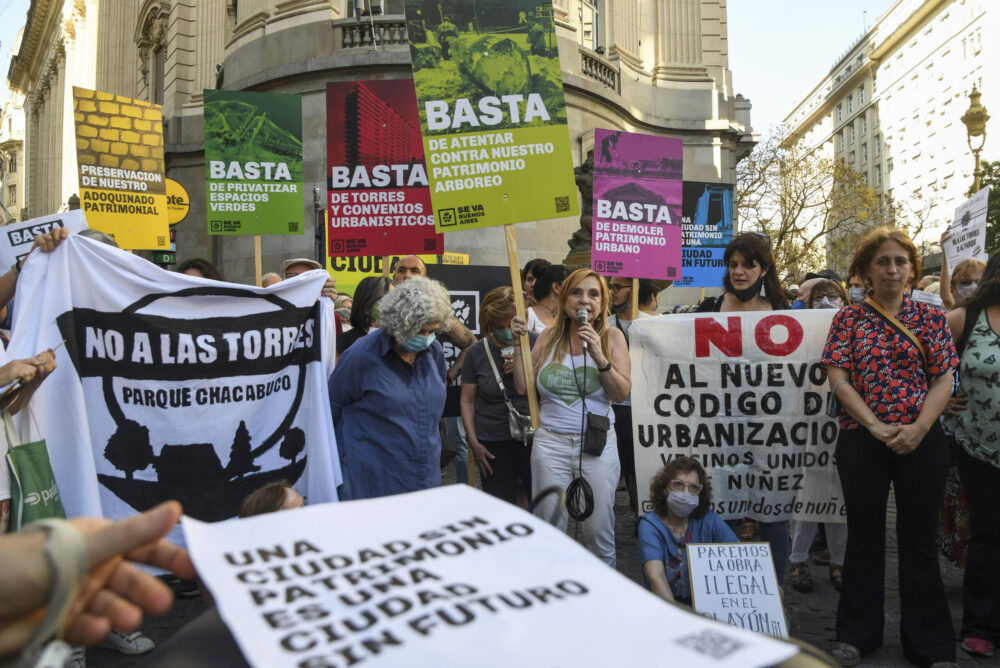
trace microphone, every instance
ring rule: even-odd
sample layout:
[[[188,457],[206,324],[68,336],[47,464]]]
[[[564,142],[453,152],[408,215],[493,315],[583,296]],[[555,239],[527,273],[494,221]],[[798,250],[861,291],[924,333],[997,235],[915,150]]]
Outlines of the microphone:
[[[587,313],[586,309],[580,308],[577,312],[577,316],[579,325],[584,325],[587,321]],[[582,340],[582,346],[584,351],[586,351],[588,346],[586,340]]]

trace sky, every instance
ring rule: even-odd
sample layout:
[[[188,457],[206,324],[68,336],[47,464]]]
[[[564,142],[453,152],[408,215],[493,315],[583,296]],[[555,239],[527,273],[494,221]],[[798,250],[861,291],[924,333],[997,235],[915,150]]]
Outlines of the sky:
[[[28,8],[31,0],[0,0],[0,108],[7,99],[8,93],[6,79],[17,33],[24,25]]]
[[[765,135],[772,126],[780,124],[798,102],[816,86],[848,48],[894,4],[896,0],[727,0],[729,61],[735,91],[752,101],[751,123],[755,131]]]

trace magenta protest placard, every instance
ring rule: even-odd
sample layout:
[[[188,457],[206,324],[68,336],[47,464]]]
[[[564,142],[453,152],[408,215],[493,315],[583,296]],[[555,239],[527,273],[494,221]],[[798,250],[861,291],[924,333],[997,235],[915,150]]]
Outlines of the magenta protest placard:
[[[598,129],[595,134],[593,232],[592,241],[592,268],[603,275],[656,279],[676,279],[681,277],[681,253],[682,239],[681,220],[683,192],[682,172],[683,142],[678,139]]]
[[[424,157],[424,150],[412,80],[351,81],[327,83],[328,232],[329,257],[367,255],[381,256],[397,254],[440,254],[444,251],[443,236],[436,233]]]

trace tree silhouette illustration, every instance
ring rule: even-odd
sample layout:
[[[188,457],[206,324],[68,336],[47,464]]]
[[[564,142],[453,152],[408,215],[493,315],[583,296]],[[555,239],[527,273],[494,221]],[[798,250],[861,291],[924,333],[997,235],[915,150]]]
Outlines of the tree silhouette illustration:
[[[233,476],[235,475],[241,478],[247,473],[259,471],[260,467],[254,464],[251,453],[251,444],[250,435],[245,423],[245,421],[241,421],[236,431],[231,448],[229,463],[226,470],[228,475]]]
[[[143,470],[153,462],[154,454],[150,441],[148,428],[133,420],[125,420],[110,437],[104,452],[104,457],[118,469],[124,472],[127,480],[132,480],[135,471]]]
[[[298,455],[303,451],[305,443],[305,435],[302,429],[296,428],[292,428],[287,433],[280,447],[279,452],[281,457],[292,460],[293,465],[295,463]]]

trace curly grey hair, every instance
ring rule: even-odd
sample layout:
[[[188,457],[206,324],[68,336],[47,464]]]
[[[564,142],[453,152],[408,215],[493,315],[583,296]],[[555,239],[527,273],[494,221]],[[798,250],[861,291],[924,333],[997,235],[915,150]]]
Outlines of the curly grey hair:
[[[430,321],[441,321],[441,329],[448,329],[454,318],[449,296],[444,286],[438,281],[421,277],[414,277],[397,286],[378,302],[378,324],[399,343],[407,341],[417,334]]]

